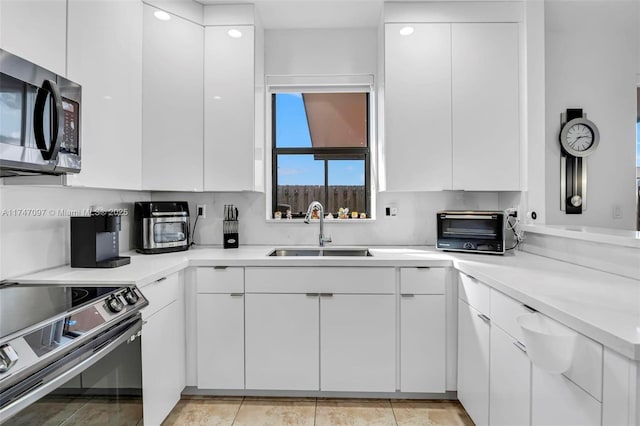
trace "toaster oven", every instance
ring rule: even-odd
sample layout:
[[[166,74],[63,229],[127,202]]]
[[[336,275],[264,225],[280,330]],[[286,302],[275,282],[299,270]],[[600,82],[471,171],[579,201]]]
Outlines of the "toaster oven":
[[[155,202],[136,202],[134,206],[134,217],[136,229],[136,246],[138,253],[153,254],[187,250],[189,246],[189,233],[190,227],[188,202],[179,202],[157,201]]]
[[[442,250],[468,252],[478,252],[494,254],[505,254],[505,213],[501,211],[439,211],[437,215],[437,239],[436,248]]]

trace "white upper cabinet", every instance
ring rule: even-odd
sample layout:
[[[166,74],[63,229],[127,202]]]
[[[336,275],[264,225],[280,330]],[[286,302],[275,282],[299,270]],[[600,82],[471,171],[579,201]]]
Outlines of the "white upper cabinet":
[[[401,31],[406,24],[385,24],[385,150],[387,185],[388,191],[444,190],[450,189],[452,176],[451,149],[451,24],[411,24],[415,31],[410,35],[402,35]]]
[[[383,156],[385,161],[386,191],[468,190],[520,190],[520,103],[519,28],[517,23],[446,23],[385,24],[385,103],[384,107],[385,131]],[[414,29],[412,34],[402,35],[400,30],[406,27]]]
[[[234,26],[210,26],[205,28],[204,87],[205,98],[204,103],[205,114],[204,135],[204,191],[233,191],[254,190],[254,156],[255,85],[254,76],[255,58],[254,25],[236,25]],[[231,29],[237,31],[230,34]]]
[[[453,108],[453,189],[478,190],[520,190],[520,139],[519,56],[518,23],[482,23],[478,24],[452,24],[452,78]]]
[[[0,15],[0,43],[1,48],[50,70],[60,75],[66,75],[66,35],[67,4],[66,0],[0,0],[0,7],[2,11]]]
[[[68,0],[68,78],[82,85],[81,137],[82,169],[80,174],[67,176],[67,183],[73,186],[141,190],[142,103],[142,3],[138,1],[94,1]]]
[[[142,188],[148,190],[203,191],[203,99],[204,83],[203,68],[204,30],[202,26],[174,15],[168,20],[159,20],[153,15],[158,9],[145,5],[143,12],[143,101]]]

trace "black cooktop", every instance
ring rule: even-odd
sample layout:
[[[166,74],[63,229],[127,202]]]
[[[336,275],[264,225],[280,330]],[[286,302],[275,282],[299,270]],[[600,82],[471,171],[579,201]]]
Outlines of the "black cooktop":
[[[28,285],[24,284],[12,284],[0,286],[0,341],[10,335],[47,320],[61,315],[98,299],[103,299],[105,295],[121,288],[119,287],[64,286],[41,284]]]

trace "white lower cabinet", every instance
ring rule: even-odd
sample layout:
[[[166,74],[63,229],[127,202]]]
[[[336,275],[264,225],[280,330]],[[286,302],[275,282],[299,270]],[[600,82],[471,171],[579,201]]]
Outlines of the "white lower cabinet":
[[[319,390],[319,306],[318,295],[308,296],[304,294],[246,294],[245,308],[246,372],[246,389],[287,390]]]
[[[458,398],[471,418],[477,426],[484,426],[489,424],[489,371],[490,331],[491,327],[488,317],[478,311],[463,301],[458,300]]]
[[[244,295],[240,293],[229,293],[225,294],[197,294],[197,386],[201,389],[244,389]]]
[[[603,405],[603,346],[579,333],[576,338],[576,348],[570,368],[562,374],[550,373],[534,365],[528,356],[521,330],[517,320],[520,315],[531,315],[531,308],[467,275],[460,272],[458,310],[458,398],[476,425],[508,426],[584,426],[611,424],[602,421]]]
[[[321,374],[320,389],[326,391],[395,392],[395,354],[395,295],[386,295],[320,294],[320,370]]]
[[[184,330],[179,328],[180,321],[178,320],[183,312],[183,301],[179,300],[172,303],[147,320],[143,330],[142,347],[142,360],[144,411],[144,423],[150,425],[160,425],[179,400],[181,393],[184,388],[185,369],[184,340]]]
[[[199,389],[244,389],[245,381],[245,362],[244,330],[245,324],[244,279],[244,267],[198,267],[196,271],[196,359],[197,377],[196,384]]]
[[[489,401],[490,425],[495,426],[526,426],[530,424],[531,367],[531,363],[525,352],[525,348],[516,340],[505,332],[494,323],[491,327],[490,338],[490,384]]]
[[[146,322],[143,326],[141,350],[142,354],[143,408],[144,424],[149,425],[160,425],[179,400],[185,385],[185,373],[186,357],[184,297],[182,297],[182,281],[176,273],[140,289],[150,303],[143,311],[143,318]]]
[[[280,390],[374,392],[394,392],[396,388],[396,315],[395,268],[275,268],[246,268],[245,274],[246,296],[245,305],[246,389]]]
[[[445,295],[402,294],[400,301],[400,391],[405,392],[419,392],[440,393],[445,392],[446,369],[445,350],[446,341],[445,330]]]
[[[532,396],[531,400],[532,412],[532,426],[589,426],[602,424],[601,415],[602,408],[600,402],[587,393],[563,375],[549,373],[542,370],[534,365],[532,373]]]

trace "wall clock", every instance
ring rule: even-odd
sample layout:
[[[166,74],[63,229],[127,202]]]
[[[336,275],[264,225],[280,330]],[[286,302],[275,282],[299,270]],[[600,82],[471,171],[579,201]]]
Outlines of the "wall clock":
[[[561,161],[561,209],[568,214],[580,214],[586,209],[587,181],[587,164],[586,157],[592,154],[598,147],[600,136],[596,125],[588,119],[582,109],[567,109],[565,113],[561,113],[561,129],[559,137],[562,150]]]

